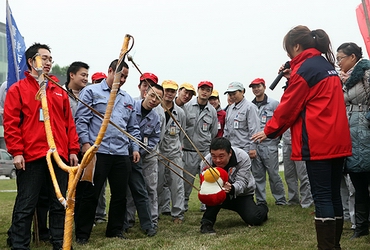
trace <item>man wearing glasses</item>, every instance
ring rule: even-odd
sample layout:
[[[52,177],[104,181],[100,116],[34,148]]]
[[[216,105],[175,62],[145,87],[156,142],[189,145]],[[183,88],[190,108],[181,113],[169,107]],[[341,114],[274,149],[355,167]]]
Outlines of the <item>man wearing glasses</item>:
[[[49,191],[48,195],[50,200],[49,221],[53,249],[61,249],[63,242],[65,208],[58,200],[54,191],[46,160],[46,154],[49,148],[45,133],[44,120],[40,99],[36,101],[35,97],[40,89],[35,61],[36,56],[41,56],[42,62],[42,72],[48,74],[52,66],[52,59],[50,49],[47,45],[35,43],[25,53],[29,72],[25,72],[26,78],[19,81],[9,88],[4,108],[4,136],[8,150],[14,157],[13,161],[17,171],[17,195],[14,207],[11,227],[8,233],[9,235],[8,244],[14,249],[29,249],[31,234],[32,217],[36,207],[41,187],[45,182]],[[58,152],[64,162],[75,167],[78,163],[77,154],[79,150],[78,138],[67,94],[52,83],[46,82],[46,93],[49,105],[49,118],[53,128],[53,135]],[[61,169],[53,162],[54,169],[62,195],[65,197],[67,188],[68,174]]]

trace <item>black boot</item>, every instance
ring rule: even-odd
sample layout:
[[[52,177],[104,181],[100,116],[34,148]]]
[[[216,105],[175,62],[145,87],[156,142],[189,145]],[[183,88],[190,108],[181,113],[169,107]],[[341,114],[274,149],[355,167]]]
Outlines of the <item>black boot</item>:
[[[343,224],[344,222],[343,217],[336,217],[336,223],[335,238],[335,242],[334,249],[339,250],[341,250],[340,241],[343,230]]]
[[[319,250],[330,250],[334,249],[336,238],[335,236],[336,232],[336,221],[333,219],[322,221],[324,220],[315,219],[315,225],[317,237],[317,241],[318,245],[317,246]]]
[[[369,235],[369,219],[368,221],[369,215],[369,206],[368,206],[365,204],[355,204],[355,213],[356,227],[354,233],[351,238],[351,239],[358,238],[362,236]]]

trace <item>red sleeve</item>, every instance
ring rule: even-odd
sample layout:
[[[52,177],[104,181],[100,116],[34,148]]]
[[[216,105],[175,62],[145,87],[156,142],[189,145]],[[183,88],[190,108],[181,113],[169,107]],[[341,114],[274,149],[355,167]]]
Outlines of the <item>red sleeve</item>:
[[[24,147],[22,138],[22,134],[20,126],[21,120],[21,97],[19,91],[19,82],[10,87],[7,92],[5,101],[4,106],[4,117],[3,121],[4,131],[4,137],[6,144],[7,149],[10,154],[14,156],[23,155]]]
[[[269,138],[275,138],[283,134],[287,129],[291,127],[293,123],[297,120],[306,103],[306,99],[309,93],[309,87],[307,83],[300,75],[294,74],[289,80],[288,87],[285,91],[277,108],[274,112],[273,117],[269,120],[264,129],[265,134]]]

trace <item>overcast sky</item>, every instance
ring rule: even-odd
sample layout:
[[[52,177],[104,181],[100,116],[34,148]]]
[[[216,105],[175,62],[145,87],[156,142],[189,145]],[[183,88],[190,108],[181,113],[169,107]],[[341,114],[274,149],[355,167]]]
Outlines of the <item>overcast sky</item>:
[[[201,80],[208,80],[214,83],[215,87],[222,95],[231,81],[240,81],[247,89],[246,97],[250,100],[254,97],[247,85],[257,77],[265,79],[268,87],[275,78],[279,67],[289,59],[282,46],[283,37],[295,25],[305,25],[312,29],[322,28],[329,34],[334,50],[344,42],[355,42],[363,48],[364,58],[368,57],[357,23],[355,11],[361,0],[248,0],[136,0],[55,0],[40,0],[31,2],[22,0],[8,0],[18,27],[25,40],[26,48],[35,42],[45,43],[51,46],[55,63],[63,67],[75,61],[84,61],[90,65],[90,76],[98,70],[106,73],[110,62],[119,56],[124,36],[127,33],[135,37],[135,44],[131,54],[142,71],[155,73],[159,77],[159,81],[170,79],[178,83],[189,82],[196,86]],[[138,96],[139,73],[129,62],[130,70],[129,77],[124,87],[133,97]],[[267,95],[280,100],[283,81],[273,91],[267,90]],[[0,21],[6,23],[6,2],[2,0],[3,6],[0,10]],[[226,99],[222,96],[222,106],[226,105]]]

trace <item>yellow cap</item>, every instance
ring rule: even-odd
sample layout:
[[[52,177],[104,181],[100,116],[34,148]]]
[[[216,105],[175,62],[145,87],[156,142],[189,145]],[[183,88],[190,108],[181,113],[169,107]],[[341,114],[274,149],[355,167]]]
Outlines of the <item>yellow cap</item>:
[[[162,87],[165,89],[172,89],[176,90],[178,89],[178,85],[175,81],[171,80],[166,80],[162,82]]]
[[[218,91],[214,89],[212,92],[211,97],[215,97],[218,98],[219,96],[219,92]]]
[[[196,96],[196,91],[193,85],[189,83],[183,83],[180,87],[180,89],[185,88],[187,90],[188,90],[192,91],[194,96]]]

